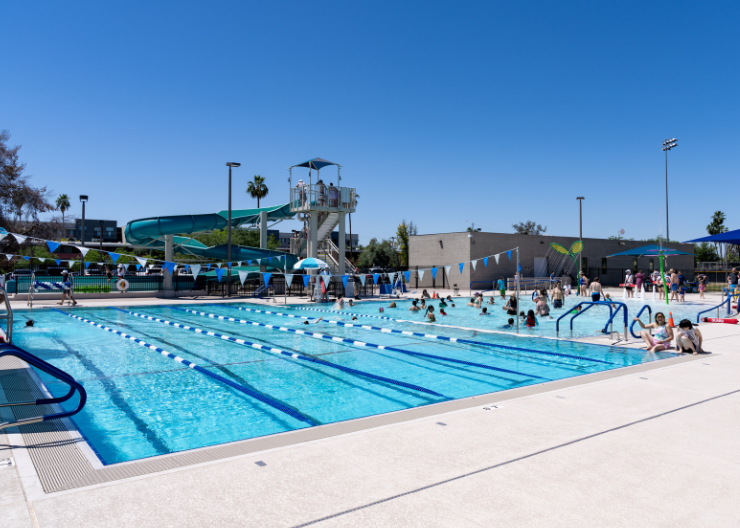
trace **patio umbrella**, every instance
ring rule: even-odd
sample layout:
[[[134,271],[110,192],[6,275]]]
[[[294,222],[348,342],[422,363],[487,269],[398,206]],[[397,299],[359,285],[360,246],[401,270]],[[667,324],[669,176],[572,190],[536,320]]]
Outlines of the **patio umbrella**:
[[[608,258],[618,256],[635,256],[638,258],[642,256],[659,256],[661,277],[664,277],[664,260],[666,256],[687,255],[692,255],[694,254],[682,251],[655,245],[649,245],[636,248],[615,254],[606,256]],[[665,299],[667,305],[669,305],[668,292],[666,291]]]
[[[314,258],[307,258],[297,262],[293,267],[293,269],[312,269],[329,268],[328,264],[322,260]]]

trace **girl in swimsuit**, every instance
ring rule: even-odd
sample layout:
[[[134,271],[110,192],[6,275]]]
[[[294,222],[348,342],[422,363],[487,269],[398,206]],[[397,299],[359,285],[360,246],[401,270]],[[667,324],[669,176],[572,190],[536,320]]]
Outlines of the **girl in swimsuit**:
[[[642,338],[648,346],[646,351],[655,352],[671,349],[671,342],[674,337],[673,329],[666,325],[666,320],[662,311],[655,314],[655,321],[645,326],[639,318],[633,318],[644,329],[641,333]],[[651,336],[649,329],[655,329],[655,333]]]
[[[527,327],[532,328],[538,325],[538,322],[536,318],[533,310],[529,310],[527,314],[526,321],[526,323],[525,323]]]

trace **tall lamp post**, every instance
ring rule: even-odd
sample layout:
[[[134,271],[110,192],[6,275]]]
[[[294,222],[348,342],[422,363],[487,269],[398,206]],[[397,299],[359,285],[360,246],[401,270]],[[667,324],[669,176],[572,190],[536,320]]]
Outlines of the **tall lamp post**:
[[[80,195],[79,198],[82,205],[82,211],[81,234],[81,246],[85,248],[85,205],[88,200],[88,195]],[[80,266],[81,264],[80,274],[84,276],[84,260],[85,256],[81,253],[81,257]]]
[[[232,212],[232,168],[240,167],[240,163],[234,162],[227,162],[225,165],[229,167],[228,186],[228,213],[227,236],[227,265],[228,269],[227,274],[227,296],[231,296],[231,234]]]
[[[576,197],[579,202],[579,240],[583,241],[582,240],[583,236],[582,235],[582,202],[586,197]],[[582,250],[579,254],[579,258],[578,271],[582,271]],[[577,291],[580,295],[580,277],[578,276],[576,277],[577,283]]]
[[[670,138],[672,139],[667,139],[662,142],[662,149],[665,153],[665,173],[666,195],[666,242],[670,243],[669,230],[668,200],[668,168],[667,164],[668,156],[668,151],[677,146],[677,138]]]

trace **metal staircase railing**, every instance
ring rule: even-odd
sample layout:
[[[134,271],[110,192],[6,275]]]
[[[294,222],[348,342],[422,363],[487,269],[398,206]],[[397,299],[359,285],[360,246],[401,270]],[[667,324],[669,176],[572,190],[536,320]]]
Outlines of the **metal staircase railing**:
[[[18,402],[2,403],[0,407],[10,407],[17,406],[57,404],[65,402],[72,398],[75,392],[79,393],[80,401],[75,409],[52,414],[0,423],[0,430],[8,427],[32,424],[72,416],[80,412],[86,404],[87,396],[86,392],[82,385],[76,381],[68,374],[39,358],[11,344],[0,344],[0,358],[6,356],[12,356],[20,359],[70,386],[70,389],[66,395],[56,398],[43,398],[35,400]]]
[[[5,339],[7,343],[12,343],[13,325],[13,312],[9,300],[7,293],[3,285],[0,285],[0,294],[3,298],[6,314],[0,314],[0,320],[5,320],[6,322]]]

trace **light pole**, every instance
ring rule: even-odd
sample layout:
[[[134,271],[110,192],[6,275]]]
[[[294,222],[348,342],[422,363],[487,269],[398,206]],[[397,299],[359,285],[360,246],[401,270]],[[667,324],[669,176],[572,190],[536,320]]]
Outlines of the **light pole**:
[[[230,296],[231,286],[231,234],[232,212],[232,167],[239,167],[241,163],[233,162],[227,162],[225,165],[229,167],[228,186],[228,213],[227,236],[227,265],[228,269],[227,274],[227,296]]]
[[[666,194],[666,241],[668,244],[670,240],[669,233],[668,196],[668,169],[667,164],[668,156],[668,151],[677,146],[677,138],[670,138],[672,139],[667,139],[662,142],[662,149],[665,153],[665,172]]]
[[[582,202],[586,197],[576,197],[579,202],[579,240],[583,241],[582,240],[583,236],[582,235]],[[578,271],[580,272],[582,269],[582,250],[579,254],[579,260]],[[578,291],[580,294],[580,277],[576,277],[578,285]]]
[[[88,200],[88,195],[80,195],[79,198],[82,205],[82,211],[81,234],[81,246],[85,248],[85,205]],[[81,259],[80,263],[81,267],[80,274],[84,276],[84,255],[81,251]]]

